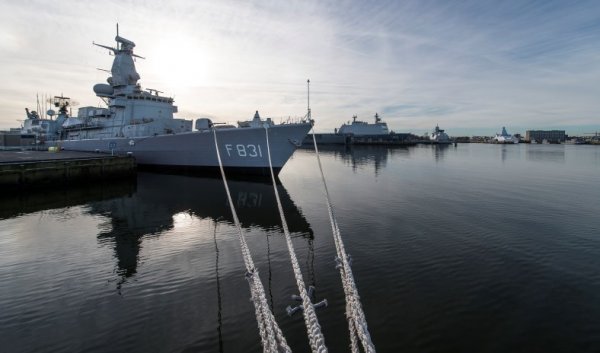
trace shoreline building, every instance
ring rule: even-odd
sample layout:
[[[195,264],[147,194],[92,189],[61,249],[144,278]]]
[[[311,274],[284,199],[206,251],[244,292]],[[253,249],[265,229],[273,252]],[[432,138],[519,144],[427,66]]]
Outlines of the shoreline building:
[[[526,130],[526,140],[531,141],[535,140],[537,142],[541,142],[545,140],[548,142],[554,142],[556,143],[561,142],[565,142],[566,137],[565,130]]]

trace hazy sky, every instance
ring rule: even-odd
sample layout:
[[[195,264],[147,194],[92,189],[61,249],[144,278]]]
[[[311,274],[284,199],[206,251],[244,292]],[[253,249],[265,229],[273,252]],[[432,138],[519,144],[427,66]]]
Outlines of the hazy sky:
[[[355,115],[370,122],[377,111],[394,131],[423,133],[438,124],[451,135],[494,134],[506,126],[509,133],[524,133],[526,129],[566,129],[569,134],[600,130],[600,1],[311,1],[307,0],[257,1],[176,1],[24,1],[2,0],[0,7],[0,129],[18,126],[26,107],[36,109],[36,95],[56,95],[62,93],[82,105],[100,105],[92,90],[93,84],[106,81],[107,74],[95,68],[110,69],[112,59],[107,50],[93,46],[91,41],[114,46],[115,25],[118,21],[121,35],[136,42],[136,53],[147,58],[136,62],[142,87],[158,89],[175,98],[181,118],[209,117],[220,122],[249,119],[257,109],[263,117],[283,118],[304,116],[306,109],[306,78],[311,79],[311,105],[318,132],[331,131]]]

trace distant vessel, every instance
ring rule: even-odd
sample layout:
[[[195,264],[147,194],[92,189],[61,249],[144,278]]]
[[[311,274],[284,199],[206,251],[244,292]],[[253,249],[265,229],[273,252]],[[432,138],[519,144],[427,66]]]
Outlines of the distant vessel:
[[[388,129],[387,123],[383,122],[377,113],[376,113],[374,117],[376,122],[372,124],[367,122],[358,121],[356,115],[353,116],[353,121],[348,124],[343,124],[340,128],[335,131],[336,134],[345,135],[363,136],[364,135],[389,135],[390,133]]]
[[[504,126],[502,129],[502,133],[500,134],[496,134],[493,139],[492,141],[493,143],[506,144],[517,144],[519,143],[519,139],[507,133],[507,132]]]
[[[219,167],[213,133],[215,131],[223,166],[230,171],[253,174],[269,174],[266,138],[266,130],[268,130],[273,169],[278,173],[312,127],[312,121],[309,113],[297,122],[276,124],[270,119],[262,120],[257,111],[252,120],[239,122],[238,127],[231,125],[218,125],[206,118],[197,119],[195,123],[196,132],[192,128],[193,120],[177,119],[172,116],[178,111],[172,98],[160,95],[160,91],[153,89],[143,90],[138,82],[140,77],[136,70],[133,58],[143,58],[133,53],[134,42],[119,36],[117,30],[116,47],[94,44],[112,52],[114,58],[107,84],[96,84],[93,89],[96,95],[104,101],[106,108],[88,107],[79,108],[77,116],[68,115],[69,97],[58,97],[54,105],[60,110],[55,120],[46,121],[29,112],[23,128],[33,131],[33,126],[48,127],[40,130],[47,140],[54,140],[54,144],[65,150],[92,151],[107,153],[132,154],[139,165],[157,166],[163,169],[214,170]]]
[[[584,140],[581,138],[575,137],[565,141],[565,144],[569,144],[578,145],[586,144],[585,140]]]
[[[400,145],[404,146],[417,144],[411,133],[396,133],[388,129],[387,123],[383,122],[377,112],[374,117],[376,122],[370,123],[357,120],[357,115],[353,116],[353,121],[342,125],[339,129],[335,128],[334,133],[315,133],[314,138],[317,144],[334,145],[392,145],[396,146]],[[302,142],[307,145],[313,145],[313,134],[309,134]]]
[[[432,133],[430,134],[429,139],[431,143],[436,144],[451,144],[452,142],[449,137],[442,128],[441,130],[437,124],[436,126]]]

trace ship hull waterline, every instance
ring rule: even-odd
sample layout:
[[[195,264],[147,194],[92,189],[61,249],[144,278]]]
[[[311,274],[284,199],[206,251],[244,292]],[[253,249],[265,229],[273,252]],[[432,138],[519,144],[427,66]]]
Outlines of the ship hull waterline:
[[[172,171],[202,172],[213,173],[219,171],[219,166],[212,129],[199,131],[143,137],[121,137],[97,139],[65,140],[55,142],[58,148],[65,150],[93,152],[115,154],[129,154],[134,156],[139,166],[149,169]],[[216,130],[217,139],[222,163],[226,171],[237,174],[270,175],[266,136],[264,127],[251,127],[247,128],[224,128]],[[268,128],[272,166],[277,175],[313,126],[309,123],[297,123],[272,126]]]

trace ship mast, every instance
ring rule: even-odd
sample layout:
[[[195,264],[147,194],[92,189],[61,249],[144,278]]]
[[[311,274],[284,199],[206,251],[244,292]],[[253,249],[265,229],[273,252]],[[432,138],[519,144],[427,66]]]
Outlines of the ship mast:
[[[115,47],[98,44],[94,42],[92,43],[95,45],[109,50],[114,56],[113,64],[110,73],[113,75],[107,79],[109,84],[120,92],[116,93],[130,93],[138,89],[139,91],[138,81],[140,77],[135,68],[134,58],[139,58],[144,59],[144,57],[134,54],[135,43],[129,40],[124,38],[119,35],[118,23],[116,26],[117,34],[115,38],[116,43]]]
[[[311,117],[310,100],[310,79],[307,79],[307,117],[310,121]]]

